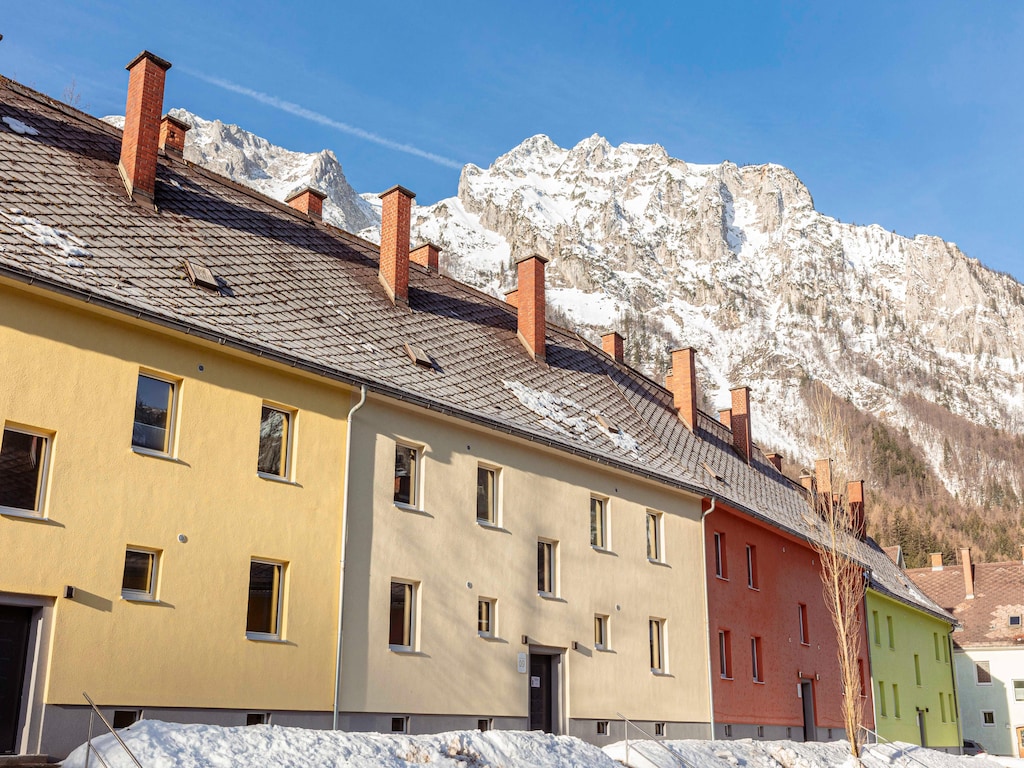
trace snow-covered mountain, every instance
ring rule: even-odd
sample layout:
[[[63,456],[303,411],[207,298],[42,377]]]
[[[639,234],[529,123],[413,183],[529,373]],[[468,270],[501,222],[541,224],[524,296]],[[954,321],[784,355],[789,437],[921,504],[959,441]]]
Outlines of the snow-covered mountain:
[[[844,223],[816,211],[810,192],[792,172],[780,166],[693,165],[672,157],[659,145],[623,144],[615,148],[596,134],[567,150],[544,136],[531,137],[483,169],[470,164],[463,169],[457,196],[413,209],[414,238],[442,246],[441,268],[450,275],[498,296],[515,286],[515,259],[535,251],[548,257],[549,313],[593,340],[611,328],[625,334],[627,361],[660,379],[673,346],[693,346],[698,350],[699,376],[708,410],[728,407],[731,386],[752,386],[754,439],[764,447],[783,451],[787,459],[807,464],[816,457],[806,384],[817,380],[907,442],[952,498],[978,510],[1024,497],[1024,286],[964,255],[955,245],[931,236],[904,237],[878,227]],[[325,219],[375,242],[379,237],[379,200],[351,189],[333,153],[301,154],[282,149],[242,129],[175,109],[172,114],[189,122],[185,157],[279,199],[309,182],[327,193]]]

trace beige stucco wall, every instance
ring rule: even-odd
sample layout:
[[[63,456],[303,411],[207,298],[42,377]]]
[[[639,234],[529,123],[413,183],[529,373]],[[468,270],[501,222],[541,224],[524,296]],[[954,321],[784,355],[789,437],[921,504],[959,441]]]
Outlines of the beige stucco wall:
[[[166,333],[0,284],[0,423],[14,423],[52,432],[45,521],[0,516],[0,593],[56,597],[44,698],[50,704],[82,704],[85,690],[103,705],[329,710],[332,703],[345,420],[351,401],[349,391],[231,354],[212,345]],[[181,378],[174,461],[140,454],[131,449],[134,402],[140,366]],[[286,562],[283,642],[254,642],[245,636],[250,557]],[[293,483],[261,479],[256,472],[260,410],[264,399],[297,408]],[[125,546],[130,544],[161,551],[157,603],[128,602],[120,598]],[[62,597],[65,584],[78,590],[74,600]]]
[[[527,717],[529,675],[517,673],[517,655],[528,650],[523,634],[534,644],[565,649],[562,724],[569,718],[616,719],[616,710],[633,719],[709,722],[699,499],[519,440],[372,397],[354,419],[351,525],[347,561],[342,710],[347,711],[444,713]],[[415,653],[394,652],[387,646],[389,586],[392,579],[419,582],[418,646]],[[393,502],[395,441],[421,446],[421,510],[402,509]],[[492,529],[476,523],[475,493],[478,462],[500,468],[501,526]],[[537,538],[558,541],[559,587],[557,600],[537,596]],[[589,540],[589,500],[592,492],[609,498],[611,553],[594,551]],[[668,675],[653,675],[649,666],[648,619],[666,618]],[[646,510],[664,512],[664,565],[648,563],[646,552]],[[498,640],[486,640],[477,635],[476,612],[479,597],[497,598]],[[594,613],[609,614],[612,653],[593,650]]]

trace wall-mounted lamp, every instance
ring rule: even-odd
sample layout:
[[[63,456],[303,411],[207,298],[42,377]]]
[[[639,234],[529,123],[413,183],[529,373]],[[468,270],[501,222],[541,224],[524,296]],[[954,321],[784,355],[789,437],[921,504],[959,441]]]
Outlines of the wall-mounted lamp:
[[[76,590],[74,586],[66,585],[64,588],[64,598],[69,599],[74,599],[76,594]]]

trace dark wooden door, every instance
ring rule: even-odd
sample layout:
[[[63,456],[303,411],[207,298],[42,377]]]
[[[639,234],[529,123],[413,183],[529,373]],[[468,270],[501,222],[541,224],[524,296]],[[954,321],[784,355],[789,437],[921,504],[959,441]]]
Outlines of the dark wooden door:
[[[814,718],[813,686],[810,681],[801,681],[801,690],[803,710],[804,736],[804,741],[816,741],[816,731]]]
[[[0,606],[0,754],[13,754],[16,749],[30,627],[32,613],[31,609],[5,606]]]
[[[530,685],[529,708],[530,729],[543,731],[549,733],[553,731],[552,702],[552,663],[553,657],[549,655],[531,654],[530,659]]]

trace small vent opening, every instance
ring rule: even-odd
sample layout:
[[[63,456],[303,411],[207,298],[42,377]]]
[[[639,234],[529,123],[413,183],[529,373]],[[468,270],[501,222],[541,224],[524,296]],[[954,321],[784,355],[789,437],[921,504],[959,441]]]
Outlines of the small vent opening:
[[[220,287],[212,271],[207,267],[186,259],[185,264],[190,281],[195,285],[213,290],[219,291]]]
[[[706,461],[702,461],[701,464],[702,468],[712,477],[719,482],[725,482],[725,478],[715,471]]]
[[[404,346],[405,351],[409,358],[418,366],[429,369],[433,369],[434,365],[432,360],[421,347],[416,346],[406,343]]]
[[[594,418],[601,427],[611,434],[620,434],[621,430],[611,419],[599,413],[595,413]]]

